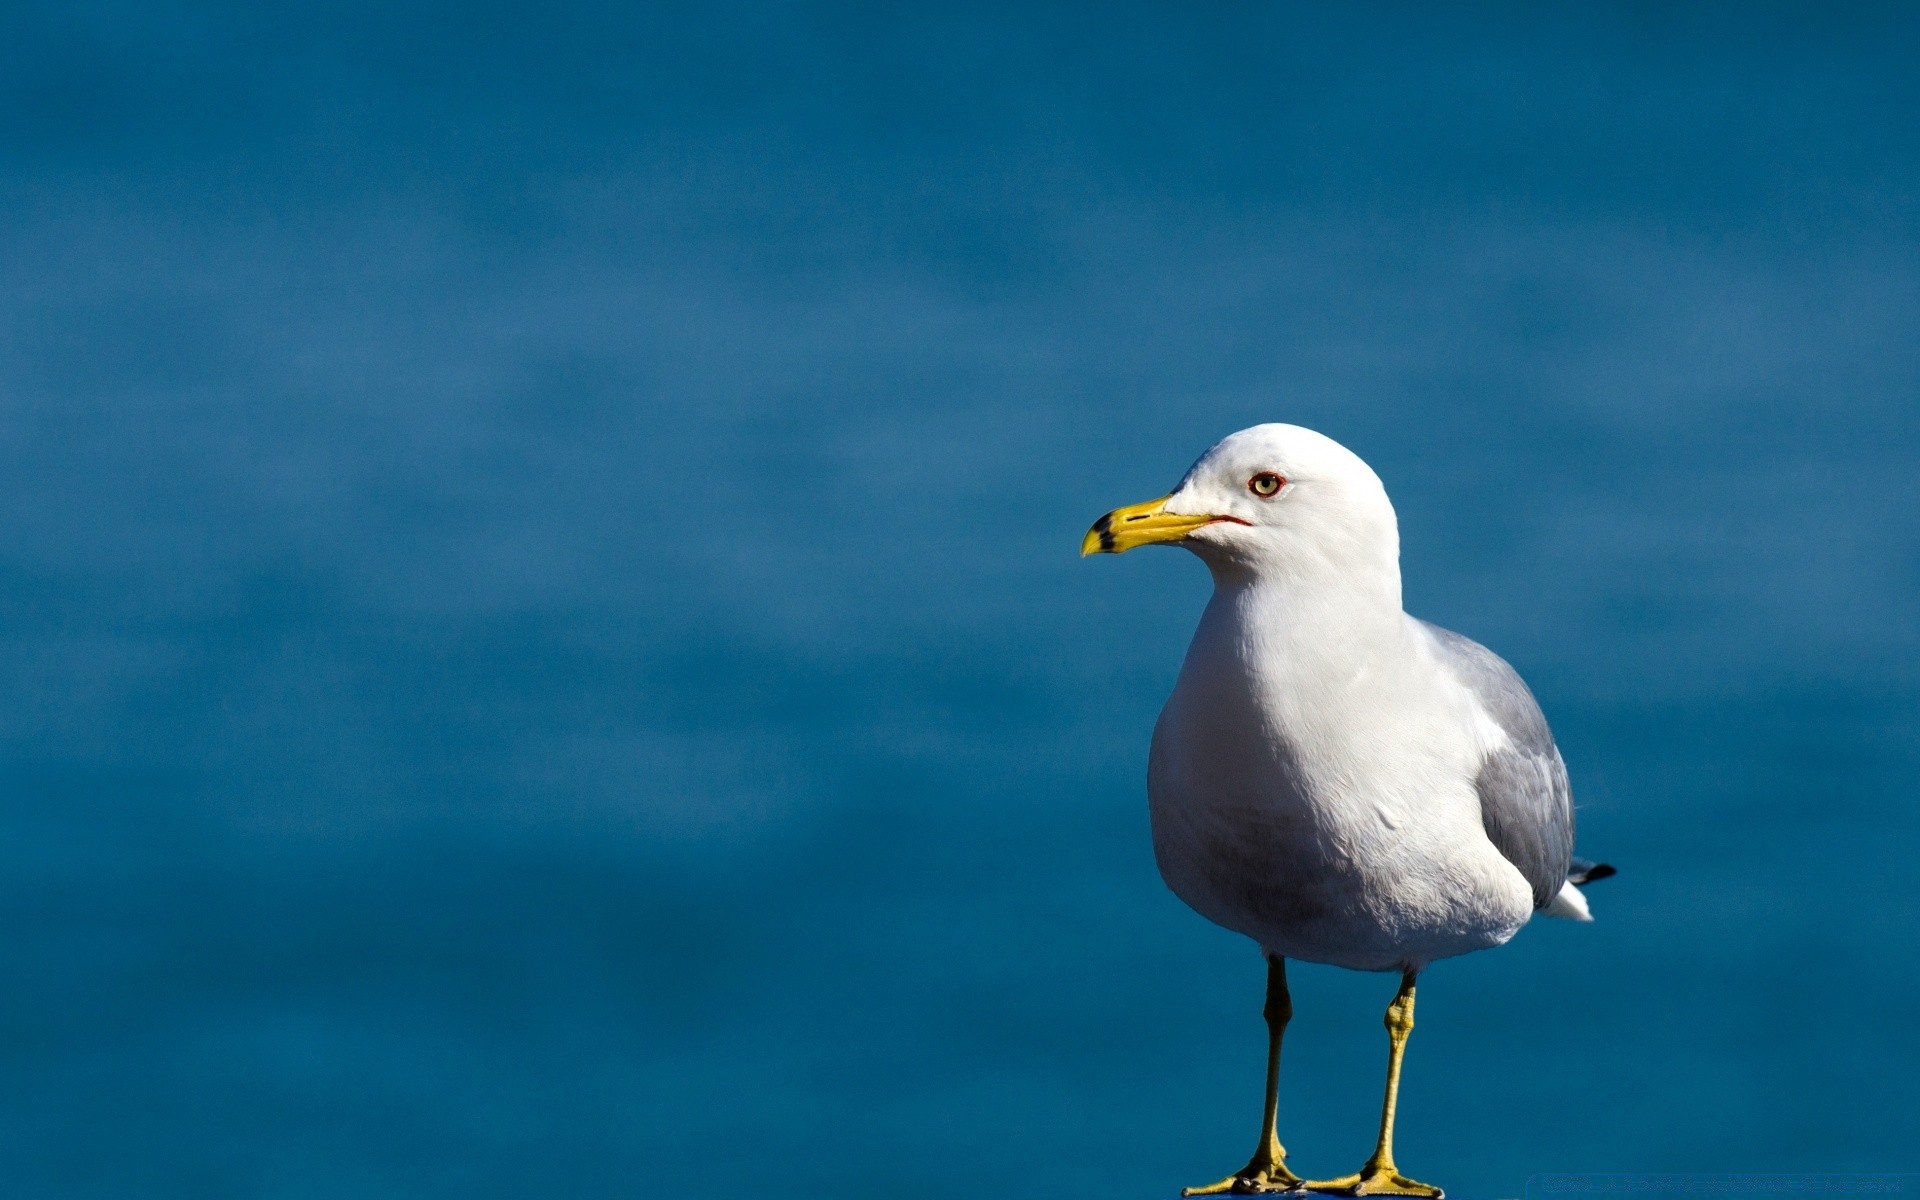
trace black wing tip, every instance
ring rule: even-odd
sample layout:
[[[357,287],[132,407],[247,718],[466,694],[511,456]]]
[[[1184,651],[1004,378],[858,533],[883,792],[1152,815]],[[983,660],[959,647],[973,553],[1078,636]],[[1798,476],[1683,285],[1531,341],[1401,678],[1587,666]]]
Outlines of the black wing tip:
[[[1618,874],[1617,868],[1610,864],[1602,862],[1591,862],[1584,860],[1575,860],[1571,865],[1568,876],[1568,881],[1576,885],[1584,885]]]

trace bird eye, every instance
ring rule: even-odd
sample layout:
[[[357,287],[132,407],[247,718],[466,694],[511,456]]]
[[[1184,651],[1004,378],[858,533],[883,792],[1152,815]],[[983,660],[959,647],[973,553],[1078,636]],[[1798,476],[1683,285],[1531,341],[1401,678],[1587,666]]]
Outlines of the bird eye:
[[[1249,490],[1255,495],[1262,498],[1270,498],[1277,494],[1287,481],[1281,476],[1272,472],[1261,472],[1252,476],[1248,483]]]

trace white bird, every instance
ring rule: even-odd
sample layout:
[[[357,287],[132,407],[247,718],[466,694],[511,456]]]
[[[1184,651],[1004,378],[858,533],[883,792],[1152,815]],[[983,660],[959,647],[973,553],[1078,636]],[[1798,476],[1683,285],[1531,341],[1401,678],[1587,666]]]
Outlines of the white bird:
[[[1089,530],[1081,551],[1119,553],[1147,543],[1180,544],[1200,557],[1213,573],[1214,589],[1152,737],[1147,789],[1156,859],[1167,886],[1202,916],[1256,940],[1268,960],[1266,1101],[1260,1143],[1245,1169],[1185,1195],[1312,1190],[1358,1195],[1442,1196],[1441,1189],[1400,1175],[1392,1156],[1392,1136],[1401,1060],[1413,1021],[1415,976],[1435,960],[1504,944],[1536,913],[1590,921],[1578,884],[1613,874],[1613,868],[1572,858],[1574,825],[1567,771],[1535,699],[1511,667],[1485,647],[1403,612],[1396,514],[1378,477],[1357,455],[1325,436],[1298,426],[1268,423],[1229,436],[1202,456],[1168,497],[1108,513]],[[1291,1008],[1283,966],[1288,958],[1402,975],[1387,1016],[1390,1050],[1381,1125],[1374,1154],[1356,1175],[1308,1183],[1288,1169],[1276,1129],[1279,1049]]]

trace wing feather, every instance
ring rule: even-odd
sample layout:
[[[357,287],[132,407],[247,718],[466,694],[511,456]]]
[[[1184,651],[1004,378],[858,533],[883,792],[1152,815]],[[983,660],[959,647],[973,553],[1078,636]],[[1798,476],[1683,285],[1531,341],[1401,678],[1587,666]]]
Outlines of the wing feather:
[[[1519,869],[1533,890],[1536,909],[1545,909],[1567,882],[1574,838],[1574,823],[1568,774],[1547,723],[1532,693],[1510,665],[1481,644],[1454,632],[1421,622],[1435,640],[1441,659],[1507,735],[1507,745],[1487,755],[1475,779],[1486,836]]]

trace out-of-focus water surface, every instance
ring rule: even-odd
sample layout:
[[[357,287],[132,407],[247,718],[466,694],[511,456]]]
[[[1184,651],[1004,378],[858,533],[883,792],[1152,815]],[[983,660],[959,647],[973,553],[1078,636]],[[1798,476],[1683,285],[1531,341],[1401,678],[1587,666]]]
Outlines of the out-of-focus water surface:
[[[14,8],[0,48],[0,929],[0,1174],[10,1195],[73,1197],[1154,1197],[1242,1163],[1258,1118],[1260,964],[1249,946],[1182,909],[1154,875],[1142,798],[1146,740],[1208,586],[1201,566],[1176,552],[1079,562],[1077,538],[1101,510],[1158,494],[1217,436],[1262,419],[1314,425],[1368,457],[1400,505],[1410,608],[1499,648],[1534,682],[1572,765],[1586,850],[1619,863],[1589,928],[1556,923],[1429,974],[1402,1101],[1401,1164],[1469,1196],[1516,1195],[1531,1171],[1915,1169],[1909,1094],[1920,716],[1920,79],[1912,14],[1764,6],[1230,7],[371,5],[77,5]],[[1391,979],[1299,968],[1282,1132],[1303,1171],[1350,1171],[1370,1147]]]

